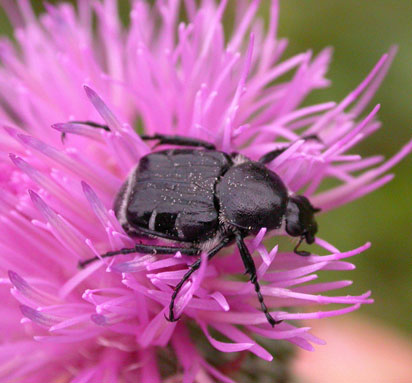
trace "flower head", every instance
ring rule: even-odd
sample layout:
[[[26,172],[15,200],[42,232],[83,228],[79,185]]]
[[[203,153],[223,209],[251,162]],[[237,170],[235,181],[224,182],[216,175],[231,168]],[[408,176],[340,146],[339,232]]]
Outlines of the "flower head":
[[[184,286],[176,302],[176,316],[183,315],[180,321],[171,324],[165,318],[174,286],[179,282],[194,259],[183,255],[123,255],[77,270],[78,261],[135,244],[118,222],[113,211],[113,201],[128,173],[151,148],[136,134],[135,127],[148,133],[179,134],[210,141],[224,152],[238,151],[254,160],[273,149],[287,149],[267,166],[280,176],[291,192],[301,192],[324,212],[367,194],[392,179],[386,172],[411,150],[411,142],[386,163],[379,157],[363,158],[345,153],[380,126],[375,118],[379,107],[361,116],[389,66],[395,51],[383,56],[363,82],[341,102],[300,107],[308,92],[329,85],[324,77],[331,53],[328,49],[314,57],[310,51],[280,62],[287,41],[276,38],[278,4],[273,0],[268,29],[264,31],[255,16],[260,1],[239,1],[234,28],[226,41],[221,20],[228,1],[202,0],[200,7],[189,1],[159,1],[153,6],[138,0],[132,2],[128,27],[121,25],[115,0],[96,2],[77,1],[77,9],[70,4],[46,5],[47,12],[36,18],[27,0],[6,7],[15,25],[16,45],[3,39],[0,49],[1,179],[1,297],[3,308],[0,354],[0,377],[5,381],[46,382],[160,382],[163,378],[183,375],[183,382],[233,381],[212,364],[190,336],[189,328],[200,328],[202,340],[222,352],[248,351],[270,362],[273,356],[254,339],[255,334],[270,339],[282,339],[309,350],[321,342],[307,327],[299,328],[293,320],[341,315],[372,301],[368,292],[359,296],[330,296],[322,293],[347,287],[351,281],[316,283],[318,270],[349,270],[355,267],[344,259],[365,251],[370,244],[345,252],[317,237],[317,251],[328,254],[305,257],[265,246],[262,241],[284,235],[282,231],[268,233],[263,229],[246,243],[254,255],[265,301],[275,319],[284,321],[272,328],[261,311],[252,284],[238,277],[245,271],[238,253],[232,246],[210,262],[203,253],[201,267]],[[319,186],[327,177],[338,180],[340,185],[318,193]],[[179,367],[167,375],[161,352]],[[109,131],[70,121],[91,121],[109,126]],[[343,308],[312,309],[312,305],[342,304]],[[184,10],[188,22],[179,22],[180,11]],[[301,139],[316,134],[319,141]],[[281,77],[292,72],[290,81]],[[67,135],[62,144],[61,132]]]

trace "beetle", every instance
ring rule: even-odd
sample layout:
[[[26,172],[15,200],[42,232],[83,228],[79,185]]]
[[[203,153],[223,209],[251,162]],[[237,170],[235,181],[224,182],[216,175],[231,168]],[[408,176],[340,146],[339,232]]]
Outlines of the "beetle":
[[[265,305],[252,256],[244,242],[245,237],[256,234],[263,228],[271,230],[280,228],[283,222],[287,235],[300,238],[293,251],[298,255],[309,256],[310,252],[297,250],[304,240],[309,244],[313,244],[318,227],[313,215],[321,209],[314,208],[306,196],[290,194],[280,177],[265,166],[288,148],[274,150],[264,155],[256,162],[239,153],[229,154],[216,150],[216,146],[203,140],[174,135],[155,134],[151,136],[141,135],[142,140],[157,140],[157,145],[171,145],[181,147],[151,152],[143,157],[130,173],[115,198],[114,211],[125,232],[131,237],[157,238],[173,242],[174,246],[145,244],[139,243],[132,248],[126,248],[101,254],[101,258],[110,257],[121,254],[141,253],[152,254],[174,254],[178,252],[191,256],[198,256],[205,251],[209,261],[222,249],[234,243],[238,248],[245,270],[254,286],[261,308],[271,326],[281,322],[274,319]],[[183,285],[200,266],[201,258],[195,261],[174,289],[169,306],[169,314],[166,319],[173,322],[179,319],[174,314],[175,301]],[[110,131],[108,126],[89,121],[75,122]],[[82,268],[99,258],[95,257],[79,263]],[[308,136],[304,139],[319,139],[315,136]]]

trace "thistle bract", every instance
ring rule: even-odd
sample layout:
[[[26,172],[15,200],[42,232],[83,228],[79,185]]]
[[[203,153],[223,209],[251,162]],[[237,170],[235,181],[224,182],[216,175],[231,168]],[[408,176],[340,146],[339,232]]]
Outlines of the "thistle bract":
[[[77,270],[78,261],[134,244],[113,215],[113,201],[128,173],[151,148],[136,134],[136,126],[147,133],[180,134],[209,141],[225,152],[237,151],[255,160],[272,149],[289,148],[267,166],[281,176],[290,191],[302,193],[324,212],[361,197],[388,182],[392,176],[385,173],[412,149],[410,143],[386,163],[380,156],[365,158],[345,153],[381,126],[375,118],[379,107],[364,110],[389,68],[394,50],[383,56],[362,83],[341,102],[300,107],[309,92],[330,84],[325,77],[331,53],[328,48],[315,56],[309,51],[281,61],[287,42],[276,37],[278,2],[272,1],[267,29],[255,15],[260,1],[238,1],[233,30],[225,37],[221,20],[228,1],[203,0],[199,6],[191,1],[166,0],[150,5],[144,1],[132,1],[127,27],[120,22],[116,0],[53,5],[46,4],[46,12],[37,17],[26,0],[5,7],[15,27],[15,43],[2,39],[0,50],[0,122],[1,212],[0,251],[2,314],[1,318],[0,375],[1,381],[48,382],[158,382],[168,379],[187,382],[232,382],[210,360],[189,334],[189,328],[199,328],[202,340],[224,354],[246,350],[268,361],[274,357],[253,338],[255,334],[271,339],[287,341],[308,350],[323,342],[306,327],[298,327],[297,319],[329,317],[350,312],[371,301],[369,292],[358,296],[324,294],[351,285],[351,281],[315,282],[321,270],[349,270],[355,267],[345,259],[365,251],[370,244],[345,252],[319,238],[315,242],[324,255],[304,257],[264,246],[263,241],[286,233],[261,231],[246,244],[254,255],[265,301],[275,319],[284,321],[272,328],[260,310],[252,284],[240,277],[244,268],[235,248],[227,248],[209,264],[203,254],[201,267],[183,288],[176,303],[177,324],[165,321],[171,294],[193,260],[186,256],[132,254],[92,264],[84,270]],[[177,368],[169,375],[158,361],[159,351],[168,351]],[[327,177],[338,180],[340,185],[318,193],[319,186]],[[109,132],[69,121],[91,121],[109,125]],[[316,134],[321,141],[306,141],[300,138]],[[343,307],[318,309],[332,303]],[[185,23],[178,18],[184,12]],[[61,132],[67,135],[61,143]]]

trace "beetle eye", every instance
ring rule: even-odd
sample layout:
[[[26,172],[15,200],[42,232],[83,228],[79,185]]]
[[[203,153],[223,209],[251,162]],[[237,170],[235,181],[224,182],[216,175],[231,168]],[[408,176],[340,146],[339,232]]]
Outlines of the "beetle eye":
[[[291,220],[290,217],[289,218],[287,221],[286,227],[286,231],[289,235],[294,236],[300,236],[302,233],[302,229],[298,222]]]

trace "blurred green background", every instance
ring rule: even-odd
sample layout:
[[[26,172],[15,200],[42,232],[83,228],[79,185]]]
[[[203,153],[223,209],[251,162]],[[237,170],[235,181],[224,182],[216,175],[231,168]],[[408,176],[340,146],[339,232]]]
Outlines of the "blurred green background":
[[[285,56],[312,49],[316,53],[328,45],[334,47],[334,56],[328,75],[332,82],[331,88],[314,92],[306,103],[334,100],[339,101],[361,81],[382,55],[392,45],[398,45],[399,51],[386,79],[375,97],[374,102],[383,104],[379,115],[384,127],[358,146],[356,152],[363,155],[382,154],[389,158],[412,136],[412,111],[412,2],[405,0],[381,0],[367,1],[351,0],[339,1],[317,0],[280,0],[279,37],[288,37],[290,44]],[[340,279],[351,279],[355,282],[349,293],[358,294],[371,289],[376,303],[362,307],[361,312],[396,326],[411,338],[412,320],[412,193],[411,189],[412,155],[392,170],[397,175],[392,182],[374,193],[319,218],[320,235],[342,250],[349,250],[371,240],[373,247],[365,253],[353,259],[358,269],[338,275]],[[0,14],[0,34],[10,34],[10,26],[4,14]],[[268,0],[262,0],[261,15],[267,14]],[[34,1],[39,8],[42,2]],[[127,0],[119,0],[124,5]]]
[[[326,46],[334,46],[334,53],[328,77],[332,82],[332,86],[325,90],[318,91],[309,98],[309,102],[332,100],[339,101],[362,80],[382,55],[395,43],[398,47],[398,53],[388,74],[370,106],[381,103],[379,118],[383,124],[381,129],[356,148],[356,152],[362,155],[382,154],[388,157],[392,155],[412,137],[412,2],[379,0],[369,1],[348,0],[342,1],[312,0],[281,0],[279,34],[288,38],[290,42],[288,55],[310,49],[317,53]],[[339,209],[319,217],[320,236],[335,244],[341,250],[347,250],[361,245],[368,240],[372,242],[372,248],[363,254],[352,259],[358,269],[346,273],[345,277],[354,281],[351,293],[359,293],[371,289],[376,303],[362,307],[361,312],[395,325],[411,338],[412,330],[412,155],[392,169],[396,176],[392,182],[371,194]]]

